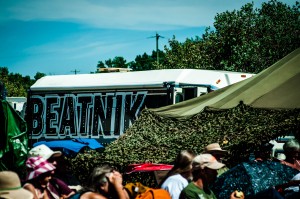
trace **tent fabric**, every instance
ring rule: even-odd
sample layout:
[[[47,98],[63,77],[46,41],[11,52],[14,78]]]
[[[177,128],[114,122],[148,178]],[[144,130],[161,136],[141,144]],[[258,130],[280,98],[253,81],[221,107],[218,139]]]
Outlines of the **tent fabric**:
[[[7,170],[22,171],[24,168],[25,162],[27,158],[28,149],[28,145],[27,126],[25,120],[22,118],[20,116],[6,100],[1,100],[0,107],[0,170]]]
[[[95,149],[104,148],[103,145],[102,145],[94,139],[82,138],[77,138],[79,139],[65,140],[59,140],[47,141],[43,141],[37,142],[33,144],[34,147],[39,145],[44,144],[53,150],[59,150],[63,152],[65,156],[71,156],[76,154],[80,152],[80,150],[84,148],[84,147],[88,147],[95,150]]]
[[[216,110],[229,109],[237,106],[241,102],[254,108],[277,109],[291,109],[300,108],[300,87],[297,85],[300,85],[300,47],[271,66],[258,74],[245,80],[239,82],[202,96],[173,105],[150,110],[159,115],[164,117],[168,117],[178,119],[184,119],[189,118],[202,111],[207,107],[210,109]]]
[[[173,167],[173,165],[165,164],[158,164],[148,163],[144,163],[142,164],[132,164],[128,165],[125,171],[126,174],[129,174],[133,172],[142,172],[159,171],[166,170],[168,171],[172,169]]]

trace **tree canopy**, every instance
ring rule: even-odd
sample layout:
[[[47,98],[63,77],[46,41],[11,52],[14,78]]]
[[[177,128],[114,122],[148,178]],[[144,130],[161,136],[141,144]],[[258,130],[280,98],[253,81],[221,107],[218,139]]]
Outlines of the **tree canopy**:
[[[169,41],[170,47],[165,47],[166,58],[165,63],[161,68],[192,68],[235,71],[242,72],[257,73],[274,63],[300,46],[300,38],[299,1],[292,7],[276,0],[272,0],[262,4],[261,8],[254,8],[254,3],[249,3],[243,6],[240,10],[226,11],[215,16],[214,28],[208,27],[203,35],[194,39],[188,39],[182,43],[178,42],[175,37]]]

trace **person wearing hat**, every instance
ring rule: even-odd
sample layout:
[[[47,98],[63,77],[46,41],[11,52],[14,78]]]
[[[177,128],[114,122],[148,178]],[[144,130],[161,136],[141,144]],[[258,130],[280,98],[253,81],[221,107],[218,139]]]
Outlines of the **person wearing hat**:
[[[21,187],[21,183],[18,174],[12,171],[1,171],[0,174],[0,198],[7,199],[21,199],[19,198],[26,199],[33,199],[33,194],[29,191]]]
[[[182,199],[216,199],[215,195],[209,187],[209,185],[213,183],[216,180],[217,176],[217,170],[225,166],[223,163],[217,161],[215,157],[210,154],[201,154],[196,156],[193,160],[192,166],[192,170],[193,180],[182,191],[179,198]],[[232,192],[234,193],[227,197],[232,199],[236,198],[234,194],[237,192]],[[241,199],[245,197],[241,196]]]
[[[61,151],[54,151],[44,144],[40,144],[40,145],[34,147],[29,151],[28,156],[31,157],[35,157],[40,156],[44,158],[46,160],[51,163],[56,167],[55,171],[56,172],[52,171],[53,177],[57,178],[61,180],[65,183],[72,189],[77,190],[81,188],[79,180],[76,178],[74,176],[66,167],[67,164],[63,156]]]
[[[76,193],[70,189],[65,183],[58,179],[52,179],[52,173],[55,169],[55,166],[40,156],[36,157],[29,157],[26,162],[26,166],[28,170],[25,184],[23,188],[28,190],[34,195],[34,199],[45,199],[43,198],[52,199],[68,198],[72,195]]]
[[[182,150],[177,156],[175,159],[173,168],[168,172],[166,176],[162,181],[160,187],[168,191],[172,199],[178,199],[181,192],[188,184],[188,179],[189,181],[192,177],[192,172],[191,174],[192,168],[192,161],[195,156],[195,153],[189,150]]]
[[[60,157],[62,154],[62,152],[60,151],[54,151],[49,148],[49,147],[44,144],[42,144],[37,146],[36,146],[31,149],[28,153],[28,156],[31,157],[35,157],[40,156],[44,158],[46,160],[51,163],[55,166],[57,166],[57,162],[56,158]]]
[[[210,154],[216,158],[218,160],[216,161],[222,162],[222,160],[228,153],[227,151],[222,149],[218,143],[213,143],[208,145],[204,148],[204,152],[202,153],[206,154],[204,153]],[[224,165],[225,166],[219,169],[218,170],[218,176],[219,176],[223,173],[229,169],[230,168],[228,168]]]

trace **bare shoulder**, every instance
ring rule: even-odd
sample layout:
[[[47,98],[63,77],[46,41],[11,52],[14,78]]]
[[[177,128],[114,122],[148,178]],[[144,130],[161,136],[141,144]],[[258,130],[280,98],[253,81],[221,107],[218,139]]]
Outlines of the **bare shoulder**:
[[[27,183],[23,185],[23,188],[29,191],[33,194],[33,199],[38,199],[37,192],[33,184],[29,183]]]
[[[23,185],[23,188],[29,190],[35,190],[35,188],[31,183],[27,183]]]
[[[107,198],[100,194],[92,192],[88,192],[84,193],[83,195],[81,195],[80,199],[107,199]]]

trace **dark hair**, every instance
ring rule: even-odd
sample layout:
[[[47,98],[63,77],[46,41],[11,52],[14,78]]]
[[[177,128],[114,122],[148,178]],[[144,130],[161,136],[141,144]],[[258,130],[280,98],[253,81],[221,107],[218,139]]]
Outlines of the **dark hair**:
[[[211,191],[208,186],[207,178],[207,174],[206,173],[207,169],[210,169],[206,167],[203,169],[200,167],[197,168],[192,170],[193,180],[195,182],[199,179],[201,179],[203,183],[203,189],[205,193],[210,194],[211,192]]]
[[[267,143],[263,144],[255,150],[254,151],[255,158],[262,158],[264,160],[270,159],[271,157],[271,152],[273,151],[271,151],[274,145],[270,143]]]

